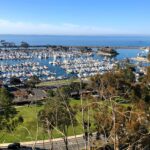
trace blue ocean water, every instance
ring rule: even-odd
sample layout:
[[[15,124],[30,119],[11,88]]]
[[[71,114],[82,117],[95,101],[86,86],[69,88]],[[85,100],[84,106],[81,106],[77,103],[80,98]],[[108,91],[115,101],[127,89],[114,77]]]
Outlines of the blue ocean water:
[[[47,44],[54,45],[75,46],[150,46],[150,36],[61,36],[43,35],[0,35],[0,40],[5,40],[10,42],[14,42],[18,45],[21,41],[25,41],[32,45],[43,45]]]

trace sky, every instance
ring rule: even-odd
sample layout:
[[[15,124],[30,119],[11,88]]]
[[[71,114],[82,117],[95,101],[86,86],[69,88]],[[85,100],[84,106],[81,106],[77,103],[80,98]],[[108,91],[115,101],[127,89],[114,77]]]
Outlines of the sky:
[[[150,0],[0,0],[0,34],[32,34],[55,35],[108,35],[112,34],[143,35],[150,35]]]

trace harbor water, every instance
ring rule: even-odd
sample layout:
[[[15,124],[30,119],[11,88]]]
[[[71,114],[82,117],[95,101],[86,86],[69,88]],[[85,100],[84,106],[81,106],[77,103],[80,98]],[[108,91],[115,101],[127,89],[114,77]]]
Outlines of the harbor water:
[[[108,65],[105,67],[105,61],[102,65],[102,62],[106,59],[105,56],[98,55],[95,51],[92,56],[85,56],[81,54],[79,60],[76,57],[72,58],[71,54],[61,54],[62,58],[58,60],[59,65],[54,63],[55,55],[45,58],[47,59],[39,58],[40,54],[34,54],[35,56],[32,58],[32,54],[28,56],[21,54],[24,58],[29,57],[28,59],[1,59],[0,62],[1,67],[4,71],[0,71],[2,79],[5,78],[6,81],[9,76],[9,79],[12,75],[24,78],[25,80],[24,76],[29,77],[32,75],[37,75],[43,80],[68,78],[78,74],[78,76],[81,74],[86,77],[87,76],[93,75],[98,71],[104,72],[103,66],[107,70],[111,69],[112,65],[121,60],[128,58],[132,58],[137,56],[137,54],[141,53],[141,49],[131,49],[129,48],[125,49],[121,48],[116,50],[119,54],[111,59],[107,60]],[[146,46],[150,45],[150,37],[131,37],[107,36],[88,37],[82,36],[45,36],[25,35],[0,35],[0,40],[5,40],[9,42],[15,42],[18,46],[21,41],[27,42],[31,45],[53,45],[76,46],[127,46],[125,47],[132,46]],[[15,68],[23,70],[20,72],[11,71],[12,67],[15,71]],[[76,67],[72,68],[71,63],[69,64],[70,60],[75,63]],[[90,66],[90,62],[97,64],[94,66]],[[73,72],[77,72],[77,74],[73,73],[67,73],[71,70]],[[82,71],[77,71],[83,67]],[[5,73],[6,77],[1,73]],[[32,73],[32,68],[34,70]],[[76,63],[76,59],[78,60]],[[101,64],[98,63],[101,62]],[[86,63],[87,60],[87,65]]]

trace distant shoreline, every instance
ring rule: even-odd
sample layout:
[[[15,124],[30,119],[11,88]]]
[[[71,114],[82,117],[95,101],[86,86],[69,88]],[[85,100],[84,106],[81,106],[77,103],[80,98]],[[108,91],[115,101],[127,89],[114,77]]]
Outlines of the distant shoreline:
[[[71,45],[73,46],[58,45],[30,45],[29,49],[30,48],[40,48],[41,46],[41,48],[45,47],[45,48],[53,46],[61,46],[66,47],[81,48],[87,47],[90,48],[99,48],[108,47],[106,46],[75,46]],[[143,48],[143,46],[108,46],[114,49],[139,49]],[[19,48],[17,49],[22,48],[20,46],[12,47],[6,47],[0,46],[0,48],[12,49],[10,48],[14,49],[12,48]]]

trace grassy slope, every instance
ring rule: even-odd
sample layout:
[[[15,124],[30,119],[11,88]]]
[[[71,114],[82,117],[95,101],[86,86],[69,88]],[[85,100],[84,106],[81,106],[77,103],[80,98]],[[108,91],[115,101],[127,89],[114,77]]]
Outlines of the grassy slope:
[[[29,106],[24,106],[22,107],[17,107],[18,115],[22,115],[24,119],[24,120],[23,124],[19,125],[15,130],[15,131],[10,132],[12,133],[4,132],[4,131],[0,133],[0,137],[2,137],[0,140],[1,144],[3,142],[9,142],[16,141],[14,142],[25,141],[33,140],[35,139],[37,124],[37,120],[36,115],[39,110],[43,108],[40,106],[41,107],[36,106],[32,106],[28,107]],[[41,132],[41,130],[39,127],[39,132]],[[2,136],[3,134],[3,137]]]
[[[79,79],[63,79],[65,80],[60,80],[52,81],[42,82],[37,85],[37,87],[46,86],[54,86],[59,85],[70,84],[72,82],[79,82]]]
[[[37,115],[39,111],[44,107],[42,106],[25,106],[21,107],[17,107],[18,115],[22,115],[24,119],[24,122],[20,125],[13,131],[11,132],[1,131],[0,134],[0,143],[17,142],[23,141],[27,141],[36,140],[36,137],[39,140],[47,139],[48,137],[49,136],[45,133],[43,131],[41,127],[38,127],[37,120]],[[80,134],[82,133],[82,129],[81,125],[78,125],[76,128],[76,134]],[[78,104],[81,102],[78,100],[71,100],[71,105],[73,106],[74,104]],[[62,136],[62,135],[55,131],[54,132],[54,138]],[[73,135],[73,132],[72,127],[70,127],[68,133],[69,135]],[[77,117],[80,121],[81,115],[80,111],[77,115]],[[38,135],[38,137],[35,136]]]
[[[39,106],[31,105],[33,106],[29,106],[17,107],[18,115],[19,117],[19,115],[23,116],[24,120],[24,122],[20,125],[13,131],[11,132],[1,131],[0,134],[0,143],[16,142],[25,141],[33,141],[37,139],[39,140],[48,139],[48,135],[44,132],[43,131],[42,127],[38,126],[37,122],[37,115],[39,111],[43,108],[43,106]],[[80,134],[83,133],[82,122],[82,115],[81,111],[78,111],[76,117],[78,121],[78,125],[75,128],[75,130],[76,134]],[[71,106],[77,105],[80,106],[80,100],[71,99]],[[61,137],[62,135],[56,131],[54,131],[54,138]],[[68,132],[69,136],[71,135],[75,135],[73,133],[72,127],[70,127]],[[88,116],[94,116],[92,115],[94,111],[92,110],[89,111],[90,115]],[[88,103],[87,101],[83,101],[84,105],[87,105]],[[102,105],[105,103],[101,101],[100,104]],[[130,106],[125,104],[124,103],[124,107]],[[85,118],[87,118],[87,113],[85,113]],[[95,129],[92,127],[94,127],[92,123],[91,129]],[[90,118],[91,122],[93,123],[92,118]],[[37,135],[39,136],[36,136]]]

